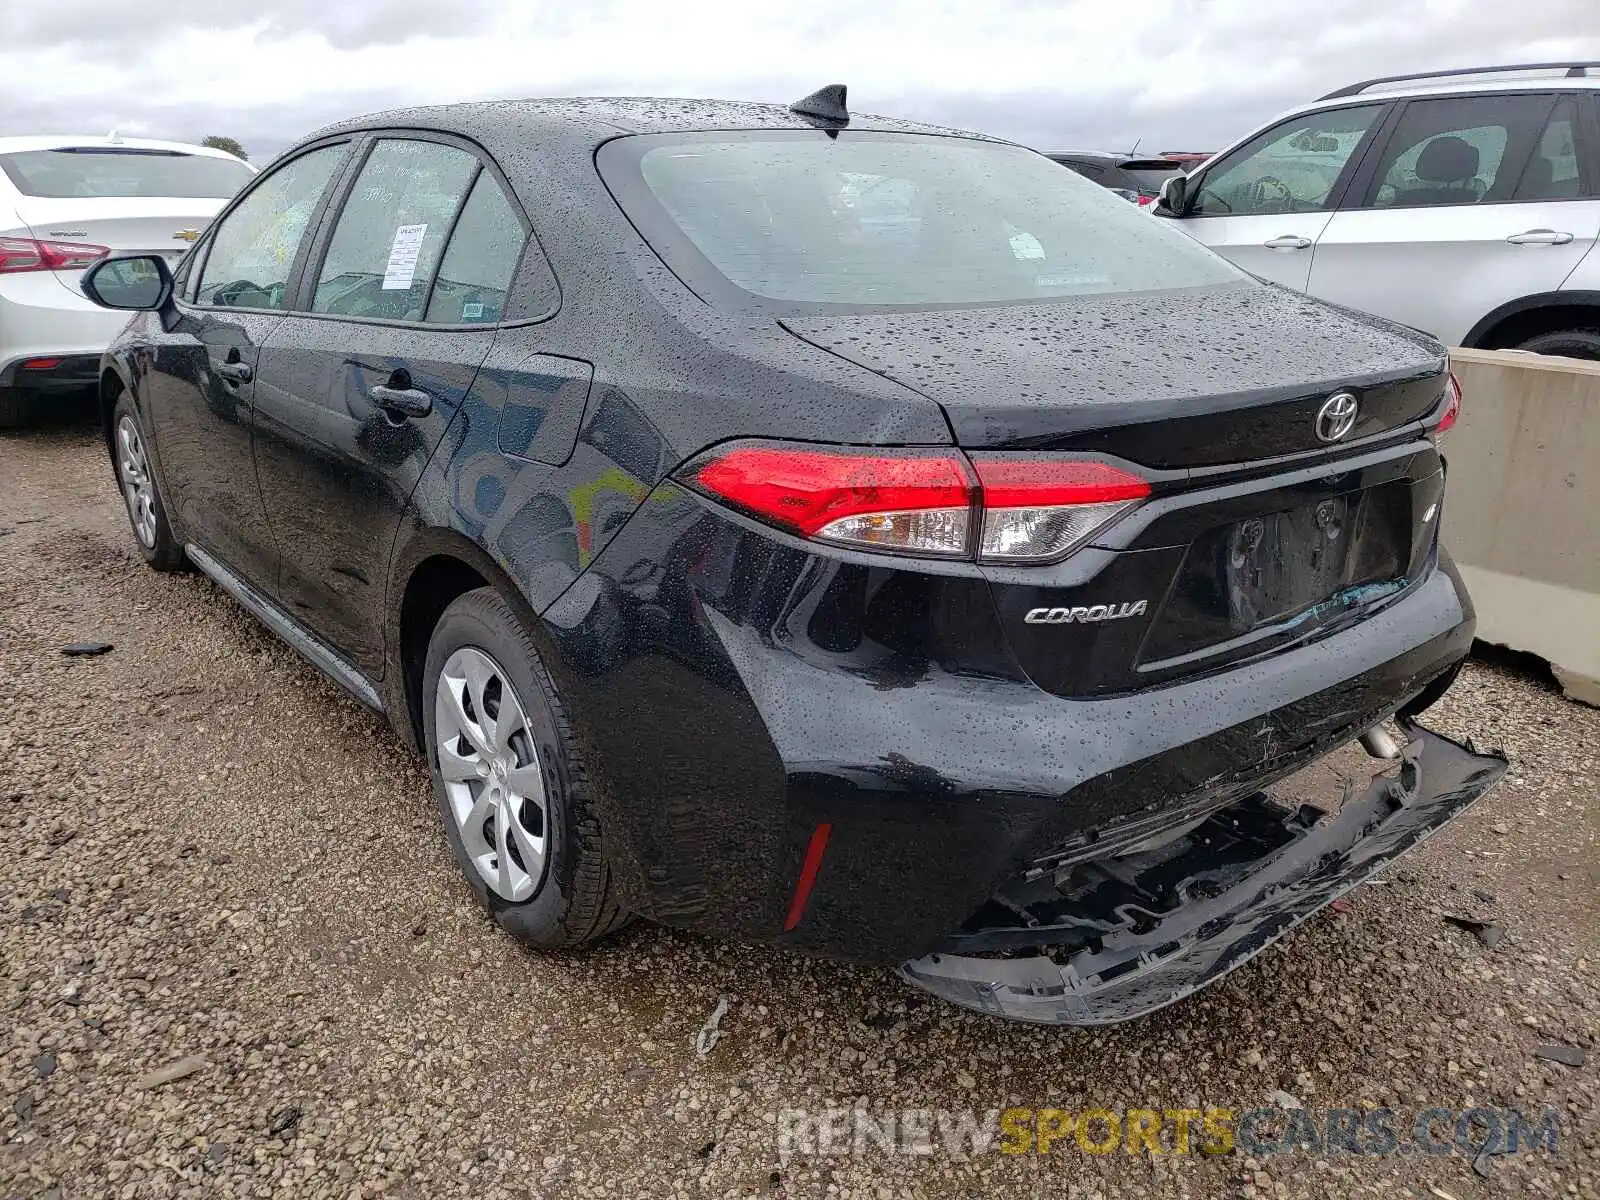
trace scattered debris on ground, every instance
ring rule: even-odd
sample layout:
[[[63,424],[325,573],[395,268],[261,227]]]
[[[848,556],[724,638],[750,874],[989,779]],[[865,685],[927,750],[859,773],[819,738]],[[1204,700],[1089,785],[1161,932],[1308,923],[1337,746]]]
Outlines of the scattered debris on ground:
[[[715,1007],[703,1026],[696,1035],[695,1046],[697,1054],[703,1058],[709,1055],[722,1036],[720,1026],[729,1009],[728,999],[724,996],[719,998]]]
[[[74,642],[61,647],[61,654],[70,657],[94,657],[106,654],[114,648],[112,644],[101,642]]]

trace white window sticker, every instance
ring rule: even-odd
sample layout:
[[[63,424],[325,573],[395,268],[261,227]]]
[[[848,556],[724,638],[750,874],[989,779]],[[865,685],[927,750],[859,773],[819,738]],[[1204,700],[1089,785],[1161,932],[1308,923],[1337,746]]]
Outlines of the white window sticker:
[[[382,290],[406,290],[412,287],[422,244],[427,228],[427,223],[398,226],[395,232],[382,284]]]
[[[470,302],[462,304],[462,319],[472,321],[481,320],[484,312],[484,305],[480,302]]]

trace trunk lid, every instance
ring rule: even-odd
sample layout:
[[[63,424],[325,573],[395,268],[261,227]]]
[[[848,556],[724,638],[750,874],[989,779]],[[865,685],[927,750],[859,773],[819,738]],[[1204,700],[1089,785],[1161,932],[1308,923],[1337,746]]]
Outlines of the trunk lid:
[[[1343,441],[1356,442],[1419,419],[1439,402],[1445,358],[1439,344],[1422,334],[1271,286],[1252,283],[1241,287],[1081,298],[1053,303],[782,318],[793,335],[922,393],[942,405],[959,445],[968,448],[1041,449],[1107,453],[1156,469],[1218,466],[1328,448],[1315,433],[1316,412],[1334,390],[1351,390],[1359,401],[1358,421]]]
[[[227,200],[210,198],[102,197],[93,198],[20,196],[16,203],[19,218],[36,240],[81,243],[103,246],[113,251],[141,251],[162,254],[174,267]],[[60,283],[76,291],[81,272],[55,272]]]
[[[1443,480],[1441,460],[1419,423],[1443,401],[1445,360],[1441,347],[1426,336],[1264,285],[1197,293],[1106,297],[1042,305],[784,318],[789,332],[937,400],[962,448],[1114,456],[1144,469],[1153,495],[1063,561],[1054,564],[985,568],[1009,643],[1023,669],[1043,688],[1064,696],[1105,695],[1155,686],[1297,645],[1359,620],[1425,574],[1434,557]],[[1358,413],[1348,433],[1331,444],[1318,436],[1318,415],[1334,393],[1354,394]]]

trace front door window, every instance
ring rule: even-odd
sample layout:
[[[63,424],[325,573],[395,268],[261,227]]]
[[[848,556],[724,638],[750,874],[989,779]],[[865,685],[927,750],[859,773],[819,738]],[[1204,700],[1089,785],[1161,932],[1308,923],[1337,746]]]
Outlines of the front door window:
[[[1384,107],[1381,103],[1309,113],[1280,124],[1258,135],[1207,170],[1185,215],[1194,216],[1242,216],[1285,214],[1320,211],[1328,207],[1334,186]]]
[[[276,310],[286,307],[285,290],[302,238],[330,180],[341,164],[349,147],[343,143],[317,149],[298,157],[264,177],[222,221],[212,239],[195,298],[200,305]]]

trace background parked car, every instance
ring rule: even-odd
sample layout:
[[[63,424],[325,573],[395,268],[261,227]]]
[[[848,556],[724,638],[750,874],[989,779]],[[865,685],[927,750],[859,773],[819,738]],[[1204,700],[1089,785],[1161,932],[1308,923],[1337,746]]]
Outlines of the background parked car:
[[[1600,256],[1592,252],[1600,226],[1600,80],[1582,63],[1486,68],[1373,80],[1340,89],[1241,140],[1187,177],[1180,213],[1157,204],[1157,215],[1181,217],[1180,228],[1254,273],[1296,289],[1425,330],[1450,345],[1527,350],[1600,359]]]
[[[101,353],[127,318],[92,304],[77,287],[83,269],[112,250],[156,251],[175,264],[214,214],[256,173],[247,163],[223,151],[181,143],[110,137],[0,137],[0,427],[20,425],[43,397],[74,389],[94,387]]]
[[[1165,158],[1135,157],[1129,155],[1098,152],[1048,152],[1047,157],[1143,206],[1153,204],[1163,181],[1185,171],[1183,162]]]

